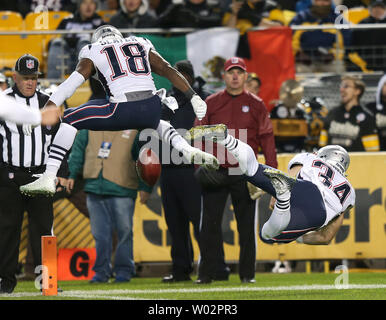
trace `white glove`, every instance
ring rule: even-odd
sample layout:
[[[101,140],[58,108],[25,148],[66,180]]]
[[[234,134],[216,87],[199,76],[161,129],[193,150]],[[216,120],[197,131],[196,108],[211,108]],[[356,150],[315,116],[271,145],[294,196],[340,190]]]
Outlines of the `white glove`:
[[[29,136],[32,134],[33,127],[31,126],[33,125],[27,124],[23,124],[22,128],[24,135]]]
[[[196,94],[190,99],[194,111],[198,119],[198,120],[202,120],[206,114],[207,108],[207,104]]]
[[[171,96],[167,97],[166,94],[166,89],[163,88],[159,90],[154,93],[159,96],[161,100],[162,103],[166,105],[169,109],[173,111],[173,114],[179,107],[177,101],[174,97]]]

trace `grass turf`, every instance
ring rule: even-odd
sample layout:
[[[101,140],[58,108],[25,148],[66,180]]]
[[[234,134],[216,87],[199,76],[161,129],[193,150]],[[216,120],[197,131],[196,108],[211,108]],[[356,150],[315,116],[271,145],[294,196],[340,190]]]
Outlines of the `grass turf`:
[[[310,274],[298,273],[282,274],[256,273],[256,284],[241,284],[237,275],[231,275],[229,281],[218,281],[203,285],[197,285],[191,282],[184,282],[172,284],[163,284],[160,278],[134,278],[128,283],[115,284],[114,282],[103,284],[91,284],[87,281],[60,281],[57,285],[64,291],[55,296],[43,296],[35,287],[33,281],[19,281],[13,294],[0,294],[0,300],[135,300],[139,299],[152,300],[275,300],[386,300],[386,273],[348,273],[348,279],[349,289],[336,289],[335,282],[340,275],[336,274],[314,273]]]

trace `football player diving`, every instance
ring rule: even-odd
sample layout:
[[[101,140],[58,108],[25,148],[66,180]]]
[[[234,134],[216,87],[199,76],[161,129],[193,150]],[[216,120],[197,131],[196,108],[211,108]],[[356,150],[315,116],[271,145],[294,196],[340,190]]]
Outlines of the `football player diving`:
[[[288,243],[296,240],[297,242],[312,245],[324,245],[329,244],[336,234],[342,224],[345,212],[349,211],[355,204],[355,191],[345,176],[350,163],[350,157],[345,149],[337,145],[329,145],[319,149],[316,154],[308,153],[300,153],[290,160],[288,167],[288,174],[260,163],[256,159],[254,152],[250,146],[227,133],[227,126],[222,125],[198,126],[190,129],[188,138],[195,139],[205,137],[210,138],[227,149],[237,160],[240,168],[248,181],[273,196],[276,200],[272,213],[268,221],[263,226],[259,236],[265,243]]]

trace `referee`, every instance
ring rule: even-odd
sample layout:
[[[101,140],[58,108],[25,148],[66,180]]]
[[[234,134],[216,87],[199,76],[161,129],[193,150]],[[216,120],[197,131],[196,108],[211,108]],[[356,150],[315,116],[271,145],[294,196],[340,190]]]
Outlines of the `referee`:
[[[24,211],[28,212],[29,230],[29,239],[32,251],[33,262],[35,267],[41,264],[41,235],[51,235],[53,231],[53,199],[40,196],[30,198],[21,194],[18,186],[34,181],[38,175],[44,172],[48,154],[48,149],[59,125],[52,126],[45,126],[17,125],[11,122],[0,120],[0,127],[0,253],[0,293],[12,293],[16,285],[16,273],[18,262],[21,229]],[[14,85],[3,92],[15,98],[19,102],[34,109],[41,109],[49,99],[48,95],[37,90],[37,82],[39,74],[39,60],[31,55],[27,54],[22,56],[17,60],[13,76]],[[65,173],[67,168],[61,168],[61,177]]]

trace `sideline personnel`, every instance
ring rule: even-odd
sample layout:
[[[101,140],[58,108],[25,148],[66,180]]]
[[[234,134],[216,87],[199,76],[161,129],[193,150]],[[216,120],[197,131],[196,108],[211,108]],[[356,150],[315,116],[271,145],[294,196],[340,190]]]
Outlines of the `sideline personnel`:
[[[48,149],[59,126],[39,126],[33,127],[28,124],[20,125],[7,121],[1,120],[0,125],[0,252],[0,293],[12,293],[16,285],[16,275],[19,254],[20,236],[24,211],[28,212],[29,230],[29,240],[31,244],[34,267],[41,265],[41,235],[52,235],[53,221],[53,199],[40,196],[30,198],[22,195],[19,189],[20,185],[34,181],[38,175],[44,172],[48,154]],[[27,54],[19,58],[16,63],[13,78],[15,85],[3,92],[7,95],[15,98],[17,102],[24,104],[31,109],[38,110],[42,108],[48,100],[49,96],[36,89],[39,72],[39,60],[31,55]],[[63,176],[66,170],[62,165],[58,176]],[[66,161],[62,162],[66,165]]]
[[[223,242],[221,224],[227,199],[230,193],[232,199],[239,237],[240,250],[239,263],[239,275],[242,282],[254,282],[256,254],[256,238],[255,201],[250,198],[246,182],[241,174],[231,174],[230,167],[237,167],[236,161],[230,161],[231,157],[225,157],[225,162],[218,171],[212,172],[205,171],[200,167],[197,175],[203,187],[203,210],[200,234],[200,244],[201,258],[197,283],[208,283],[212,280],[227,280],[225,260],[221,256],[223,252]],[[234,56],[226,61],[224,67],[224,80],[226,85],[225,89],[208,97],[206,101],[208,107],[206,116],[200,121],[196,120],[195,125],[225,124],[230,129],[235,130],[235,137],[240,138],[242,133],[246,133],[246,141],[253,149],[256,156],[260,145],[265,156],[266,164],[276,168],[277,164],[276,153],[272,126],[268,116],[268,112],[262,100],[253,94],[245,91],[244,86],[248,76],[244,60]],[[223,266],[224,272],[223,276],[218,276],[219,264]],[[217,157],[220,158],[220,152],[226,152],[217,145]]]

